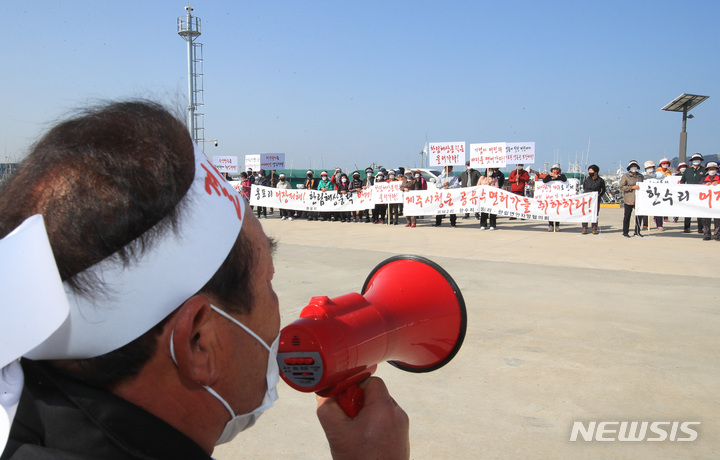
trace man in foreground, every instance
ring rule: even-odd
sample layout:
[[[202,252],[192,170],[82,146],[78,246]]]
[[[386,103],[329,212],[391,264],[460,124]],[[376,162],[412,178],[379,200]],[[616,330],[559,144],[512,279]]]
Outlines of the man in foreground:
[[[215,445],[228,442],[248,427],[277,399],[278,368],[276,358],[280,325],[278,299],[271,285],[274,271],[271,255],[273,244],[241,197],[227,184],[192,142],[184,125],[160,106],[147,102],[124,102],[89,110],[54,127],[36,144],[18,172],[6,181],[0,194],[0,238],[33,214],[43,214],[51,245],[70,305],[70,317],[53,335],[23,358],[24,386],[3,459],[96,458],[114,459],[155,458],[209,459]],[[318,413],[334,458],[409,458],[408,421],[379,378],[364,381],[366,404],[356,419],[348,419],[333,400],[318,399]]]

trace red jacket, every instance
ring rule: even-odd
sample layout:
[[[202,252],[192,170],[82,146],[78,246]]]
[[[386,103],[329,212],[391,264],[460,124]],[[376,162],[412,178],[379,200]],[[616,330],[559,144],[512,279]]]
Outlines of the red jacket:
[[[522,169],[518,177],[518,170],[513,170],[510,174],[509,179],[508,179],[511,185],[511,192],[524,195],[525,188],[526,184],[530,181],[529,173]]]
[[[720,185],[720,176],[717,174],[713,175],[706,175],[701,182],[701,184],[706,185]]]

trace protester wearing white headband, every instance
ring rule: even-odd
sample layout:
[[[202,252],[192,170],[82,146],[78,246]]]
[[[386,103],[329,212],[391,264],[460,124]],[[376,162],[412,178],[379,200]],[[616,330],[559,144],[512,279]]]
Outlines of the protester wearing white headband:
[[[43,213],[52,249],[70,301],[70,315],[56,333],[21,359],[26,380],[4,458],[151,458],[209,459],[215,444],[228,441],[247,427],[276,399],[277,367],[275,362],[280,321],[277,297],[272,288],[272,244],[251,212],[247,214],[245,203],[214,169],[190,138],[184,125],[159,106],[144,102],[129,102],[93,109],[54,128],[37,143],[25,162],[0,193],[0,236],[13,229],[26,214]],[[338,407],[324,404],[318,412],[334,452],[396,452],[407,453],[407,418],[392,400],[379,379],[370,379],[365,388],[367,397],[381,398],[376,408],[368,404],[352,424],[340,423],[344,415]],[[369,426],[379,429],[374,438],[364,438]]]
[[[46,339],[67,317],[69,308],[44,226],[42,216],[36,215],[31,217],[0,241],[0,290],[3,296],[2,321],[0,321],[0,454],[4,449],[21,394],[23,383],[23,375],[18,359],[24,354]]]

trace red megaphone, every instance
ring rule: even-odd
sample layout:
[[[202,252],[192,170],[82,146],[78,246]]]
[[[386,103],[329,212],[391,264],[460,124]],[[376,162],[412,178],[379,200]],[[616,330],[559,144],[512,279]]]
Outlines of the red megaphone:
[[[326,296],[314,297],[302,311],[298,320],[282,329],[279,342],[278,359],[281,375],[287,384],[299,391],[314,392],[325,397],[333,395],[348,416],[355,417],[363,405],[362,391],[356,384],[372,374],[380,362],[387,360],[394,366],[409,372],[428,372],[438,369],[450,361],[460,349],[466,332],[467,316],[464,300],[457,285],[447,272],[430,260],[417,256],[395,256],[380,263],[369,275],[362,288],[362,294],[352,293],[330,299]]]

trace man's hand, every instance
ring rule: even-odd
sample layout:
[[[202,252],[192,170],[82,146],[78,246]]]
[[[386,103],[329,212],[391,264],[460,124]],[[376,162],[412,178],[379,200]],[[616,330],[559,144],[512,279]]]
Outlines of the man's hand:
[[[348,417],[342,410],[334,399],[317,396],[317,416],[324,430],[329,443],[333,459],[408,459],[410,454],[409,437],[409,420],[407,415],[390,395],[383,381],[377,377],[371,377],[358,384],[364,391],[364,406],[354,419]]]

